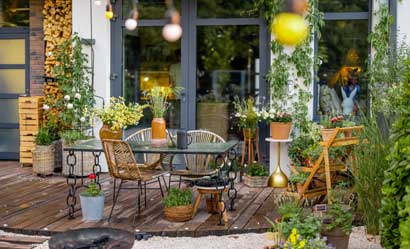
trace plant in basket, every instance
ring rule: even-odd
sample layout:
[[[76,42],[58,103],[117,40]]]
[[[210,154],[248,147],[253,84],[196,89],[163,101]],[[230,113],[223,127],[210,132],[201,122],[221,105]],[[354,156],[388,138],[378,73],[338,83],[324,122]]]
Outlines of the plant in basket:
[[[292,115],[289,111],[284,108],[275,108],[271,105],[268,109],[264,108],[258,113],[262,120],[266,121],[270,126],[271,134],[272,139],[284,140],[289,138],[291,132],[292,122]]]
[[[42,175],[46,176],[47,175],[53,174],[54,170],[55,159],[54,154],[55,149],[53,143],[55,134],[54,136],[47,126],[45,126],[40,128],[35,138],[34,144],[36,144],[35,148],[33,152],[33,173]]]
[[[243,131],[245,138],[249,137],[252,139],[256,138],[257,132],[258,124],[260,120],[254,104],[254,99],[250,97],[248,99],[244,100],[239,100],[239,96],[235,96],[234,104],[235,110],[235,114],[234,116],[239,119],[239,126]]]
[[[174,222],[182,222],[190,220],[192,217],[193,210],[192,199],[192,190],[188,188],[184,189],[174,188],[170,188],[168,195],[164,198],[163,202],[164,206],[164,215],[167,220]]]
[[[104,195],[97,184],[96,181],[97,176],[93,172],[87,176],[90,182],[87,187],[87,190],[81,193],[80,196],[81,208],[84,221],[98,221],[103,219],[104,207]]]
[[[262,164],[255,162],[246,167],[246,173],[244,177],[244,181],[247,186],[256,188],[265,187],[266,187],[269,179],[269,173],[265,166]]]

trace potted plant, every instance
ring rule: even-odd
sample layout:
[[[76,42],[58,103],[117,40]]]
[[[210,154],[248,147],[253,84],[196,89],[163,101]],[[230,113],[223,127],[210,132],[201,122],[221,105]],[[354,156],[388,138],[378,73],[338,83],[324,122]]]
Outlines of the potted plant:
[[[119,97],[117,98],[113,97],[110,99],[110,103],[107,108],[103,109],[96,109],[93,111],[93,115],[101,120],[103,125],[99,133],[100,139],[122,139],[123,131],[126,128],[131,125],[137,125],[139,121],[143,116],[143,109],[146,108],[146,105],[140,105],[137,103],[131,103],[127,105],[123,97]]]
[[[263,109],[260,113],[261,118],[267,122],[270,126],[271,135],[272,139],[283,140],[285,140],[289,138],[291,132],[292,124],[292,116],[288,111],[284,110],[277,111],[272,105],[271,107],[267,109]]]
[[[192,217],[193,210],[192,199],[192,190],[188,188],[184,189],[174,188],[170,188],[168,195],[164,198],[163,202],[164,206],[164,215],[166,219],[172,222],[182,222],[190,220]]]
[[[239,100],[239,96],[235,96],[234,106],[235,108],[235,115],[239,120],[239,127],[242,129],[244,136],[245,141],[251,139],[249,140],[253,140],[256,138],[257,134],[259,119],[257,112],[255,110],[254,101],[251,97],[246,100]]]
[[[346,117],[343,121],[342,119],[342,127],[352,127],[356,125],[356,124],[351,118],[351,117],[347,118]],[[351,137],[352,135],[352,131],[344,131],[344,136],[347,137]]]
[[[257,188],[266,187],[269,179],[269,175],[268,171],[263,164],[262,164],[255,162],[246,167],[246,173],[244,177],[244,183],[248,186],[252,188]]]
[[[80,198],[83,221],[99,221],[103,219],[104,207],[104,196],[103,192],[99,189],[97,184],[95,183],[96,175],[94,174],[89,174],[88,178],[91,182],[87,185],[87,190],[81,193],[80,194]]]
[[[294,198],[288,197],[288,198],[282,201],[278,204],[278,213],[281,217],[277,219],[274,221],[278,224],[282,222],[286,222],[290,220],[291,218],[296,217],[302,215],[303,210],[299,205],[298,200]]]
[[[173,95],[179,94],[181,88],[168,88],[156,86],[149,90],[143,93],[147,99],[147,103],[153,115],[153,119],[151,124],[152,130],[152,137],[151,141],[153,146],[158,147],[162,147],[167,145],[166,124],[164,117],[166,112],[170,106],[169,102],[169,98]]]
[[[46,176],[47,175],[53,174],[54,170],[54,160],[55,162],[54,153],[53,137],[50,133],[48,127],[41,127],[35,137],[34,143],[36,144],[35,148],[33,152],[33,173],[42,175]]]
[[[293,173],[293,171],[289,177],[289,183],[291,190],[292,191],[300,193],[302,192],[303,185],[310,174],[307,172],[303,172]]]
[[[333,244],[337,249],[348,249],[349,240],[352,229],[353,215],[350,209],[345,205],[343,205],[339,202],[334,202],[328,206],[328,209],[323,218],[323,225],[321,234],[327,237],[329,242]]]
[[[343,127],[342,120],[343,122],[344,117],[339,115],[339,116],[330,117],[326,115],[321,120],[321,124],[323,128],[321,129],[322,139],[325,142],[327,142],[331,137],[334,132],[336,127]]]

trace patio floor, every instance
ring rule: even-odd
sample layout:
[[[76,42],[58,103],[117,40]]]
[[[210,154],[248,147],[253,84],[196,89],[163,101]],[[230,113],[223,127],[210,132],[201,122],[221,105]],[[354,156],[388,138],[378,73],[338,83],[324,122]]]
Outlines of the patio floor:
[[[133,224],[134,215],[136,210],[136,190],[125,190],[121,192],[113,217],[109,224],[106,220],[96,223],[84,223],[81,218],[79,198],[77,200],[75,219],[67,219],[66,197],[67,191],[66,179],[61,176],[43,178],[31,175],[31,167],[21,168],[18,162],[10,162],[0,161],[0,229],[12,232],[41,235],[50,235],[54,233],[72,229],[96,226],[115,227],[133,231],[138,231],[150,233],[154,235],[171,236],[192,236],[221,235],[238,233],[259,232],[265,232],[270,226],[263,216],[273,219],[278,217],[274,206],[275,192],[273,188],[250,188],[242,184],[237,184],[238,197],[235,203],[236,211],[228,212],[229,222],[223,226],[218,226],[218,215],[206,213],[205,201],[202,202],[197,214],[194,219],[185,223],[172,223],[165,220],[163,216],[160,190],[152,190],[147,192],[148,204]],[[112,178],[107,174],[103,174],[99,179],[106,196],[105,214],[107,218],[112,204]]]

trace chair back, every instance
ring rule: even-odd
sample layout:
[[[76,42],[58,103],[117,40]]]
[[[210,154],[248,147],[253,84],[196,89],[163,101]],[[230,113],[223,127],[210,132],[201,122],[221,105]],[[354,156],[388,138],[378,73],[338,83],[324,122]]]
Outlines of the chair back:
[[[104,152],[106,159],[108,165],[109,173],[112,177],[121,179],[126,180],[138,179],[142,176],[135,160],[134,155],[128,143],[124,141],[120,140],[104,139],[102,142]]]
[[[210,155],[193,155],[189,154],[184,156],[185,157],[185,161],[187,168],[188,169],[195,172],[199,172],[203,171],[208,170],[210,162],[214,159],[214,157]],[[193,131],[188,131],[188,133],[192,138],[192,144],[199,143],[224,143],[225,141],[224,139],[215,133],[209,131],[203,130],[191,130]]]
[[[125,139],[125,141],[130,142],[147,143],[151,143],[152,136],[152,132],[151,128],[146,128],[139,130]],[[145,153],[141,156],[143,156],[143,164],[150,165],[154,164],[160,160],[160,154],[154,154],[150,153],[150,154]],[[168,135],[168,130],[167,133]]]

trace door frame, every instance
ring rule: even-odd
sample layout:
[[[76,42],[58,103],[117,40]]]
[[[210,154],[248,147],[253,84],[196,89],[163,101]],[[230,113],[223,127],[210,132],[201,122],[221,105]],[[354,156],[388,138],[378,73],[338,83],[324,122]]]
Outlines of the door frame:
[[[181,15],[181,24],[187,32],[183,32],[181,40],[181,71],[182,85],[184,88],[181,98],[181,129],[196,129],[196,110],[196,79],[197,53],[196,49],[197,41],[197,27],[202,26],[212,26],[219,25],[234,26],[255,25],[259,26],[259,56],[260,62],[259,81],[259,96],[268,98],[269,91],[266,76],[268,72],[271,58],[270,53],[270,49],[271,35],[269,31],[267,23],[261,10],[259,17],[253,18],[197,18],[197,0],[181,0],[181,13],[190,13]],[[123,56],[124,52],[123,47],[123,27],[125,26],[122,13],[122,6],[123,0],[117,0],[113,6],[113,10],[116,15],[111,22],[111,72],[110,76],[111,84],[111,96],[122,96],[123,90]],[[165,19],[143,19],[138,21],[138,27],[163,26],[168,21]],[[269,158],[268,151],[268,146],[266,142],[262,140],[260,141],[261,153],[263,156],[262,160],[266,162]],[[259,133],[263,137],[269,136],[269,129],[263,123]]]
[[[25,92],[18,94],[12,94],[0,93],[0,99],[18,99],[20,95],[25,94],[29,94],[30,88],[30,55],[29,51],[30,47],[29,42],[29,28],[0,28],[0,40],[7,39],[25,39],[25,64],[0,64],[0,69],[25,69]],[[0,152],[0,160],[15,160],[19,159],[19,152]],[[0,122],[0,129],[19,129],[19,123],[10,123]]]

